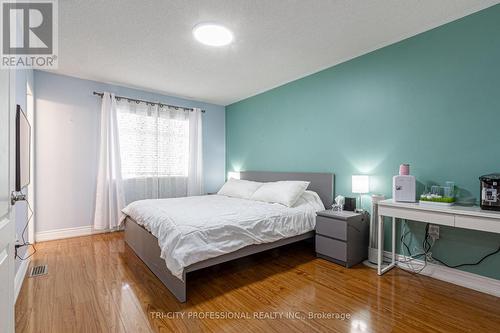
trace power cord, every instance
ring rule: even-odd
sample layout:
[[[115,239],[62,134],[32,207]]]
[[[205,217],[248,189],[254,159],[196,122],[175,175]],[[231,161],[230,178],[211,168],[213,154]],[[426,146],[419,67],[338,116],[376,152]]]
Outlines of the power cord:
[[[22,240],[22,244],[16,244],[15,247],[15,257],[21,260],[26,260],[32,256],[36,253],[36,247],[31,243],[26,241],[24,235],[29,224],[34,214],[34,213],[30,205],[28,200],[24,200],[26,203],[29,210],[30,214],[24,227],[21,236]],[[26,257],[22,257],[18,255],[18,249],[27,246],[31,246],[33,250],[33,252],[27,256]]]
[[[474,263],[466,263],[455,265],[450,265],[443,261],[435,257],[432,257],[432,259],[438,262],[447,267],[452,268],[457,268],[467,266],[475,266],[480,264],[486,259],[491,256],[496,255],[494,254],[500,253],[500,245],[499,248],[495,251],[488,254],[483,257],[476,262]]]
[[[410,231],[406,231],[406,222],[404,222],[403,227],[401,239],[402,249],[403,254],[406,259],[398,261],[405,264],[409,267],[406,270],[413,274],[418,274],[424,270],[427,266],[429,260],[431,256],[431,250],[434,244],[434,238],[431,243],[429,240],[428,225],[426,227],[426,231],[424,240],[422,244],[423,252],[414,255],[412,254],[408,244],[405,242],[406,238],[410,233]],[[413,265],[413,261],[423,256],[424,258],[424,262],[423,266],[418,268]],[[405,252],[405,248],[408,254],[408,256]]]
[[[452,268],[457,268],[467,266],[475,266],[480,264],[486,259],[496,254],[500,253],[500,245],[498,249],[484,256],[474,263],[464,263],[455,265],[451,265],[440,259],[434,256],[431,251],[435,243],[435,239],[429,235],[429,223],[426,224],[425,231],[424,239],[422,243],[423,252],[418,254],[412,255],[409,247],[405,240],[410,231],[405,232],[406,222],[403,226],[403,229],[401,239],[401,243],[403,247],[403,254],[406,258],[405,249],[408,253],[409,259],[402,261],[403,263],[407,263],[408,265],[414,273],[416,272],[420,273],[427,265],[428,261],[429,262],[435,261],[447,267]],[[414,260],[423,256],[424,258],[424,266],[416,271],[412,265],[409,264]]]

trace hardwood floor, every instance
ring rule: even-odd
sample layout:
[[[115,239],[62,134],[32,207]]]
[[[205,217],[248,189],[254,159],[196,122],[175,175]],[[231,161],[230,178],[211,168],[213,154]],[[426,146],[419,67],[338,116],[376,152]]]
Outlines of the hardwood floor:
[[[39,243],[32,264],[49,264],[49,275],[25,279],[16,306],[16,332],[257,332],[261,331],[294,332],[498,332],[500,328],[500,299],[430,278],[411,274],[396,269],[379,278],[375,271],[361,265],[348,269],[315,257],[311,244],[301,243],[191,273],[188,286],[188,303],[180,304],[123,241],[123,233],[114,233]],[[309,318],[310,313],[320,316],[348,314],[351,318]]]

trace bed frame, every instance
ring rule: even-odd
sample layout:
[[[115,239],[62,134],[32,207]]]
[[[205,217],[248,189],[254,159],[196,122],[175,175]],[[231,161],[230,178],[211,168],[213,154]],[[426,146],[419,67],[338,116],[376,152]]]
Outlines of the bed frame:
[[[279,247],[314,237],[314,230],[304,234],[284,239],[274,242],[247,246],[237,251],[199,262],[186,267],[183,273],[183,279],[181,280],[171,274],[167,268],[165,262],[160,256],[161,250],[158,244],[158,239],[128,216],[125,221],[125,241],[137,255],[162,282],[177,299],[181,302],[186,302],[187,298],[187,274],[191,272],[250,255]],[[286,180],[296,180],[311,181],[308,189],[317,192],[326,207],[330,206],[333,202],[334,174],[330,173],[291,173],[269,172],[259,172],[248,171],[239,173],[241,179],[264,182]]]

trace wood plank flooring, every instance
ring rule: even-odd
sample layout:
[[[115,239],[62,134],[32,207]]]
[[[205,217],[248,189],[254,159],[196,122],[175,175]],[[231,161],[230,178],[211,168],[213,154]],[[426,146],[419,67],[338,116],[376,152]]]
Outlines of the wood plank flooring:
[[[192,273],[188,283],[188,303],[179,303],[124,242],[122,232],[39,243],[32,264],[49,264],[49,275],[25,279],[16,306],[16,332],[256,332],[500,332],[500,299],[430,278],[411,274],[398,269],[394,270],[379,278],[375,271],[362,265],[347,269],[315,257],[311,244],[300,243]],[[310,318],[311,313],[318,317]]]

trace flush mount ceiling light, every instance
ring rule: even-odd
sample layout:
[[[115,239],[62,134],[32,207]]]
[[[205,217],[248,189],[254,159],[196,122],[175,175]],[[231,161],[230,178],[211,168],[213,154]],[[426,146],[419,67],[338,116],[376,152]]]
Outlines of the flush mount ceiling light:
[[[233,35],[231,31],[225,27],[217,24],[209,23],[204,24],[200,24],[196,25],[193,29],[193,34],[196,40],[203,44],[211,46],[223,46],[227,45],[231,43],[233,39]]]

